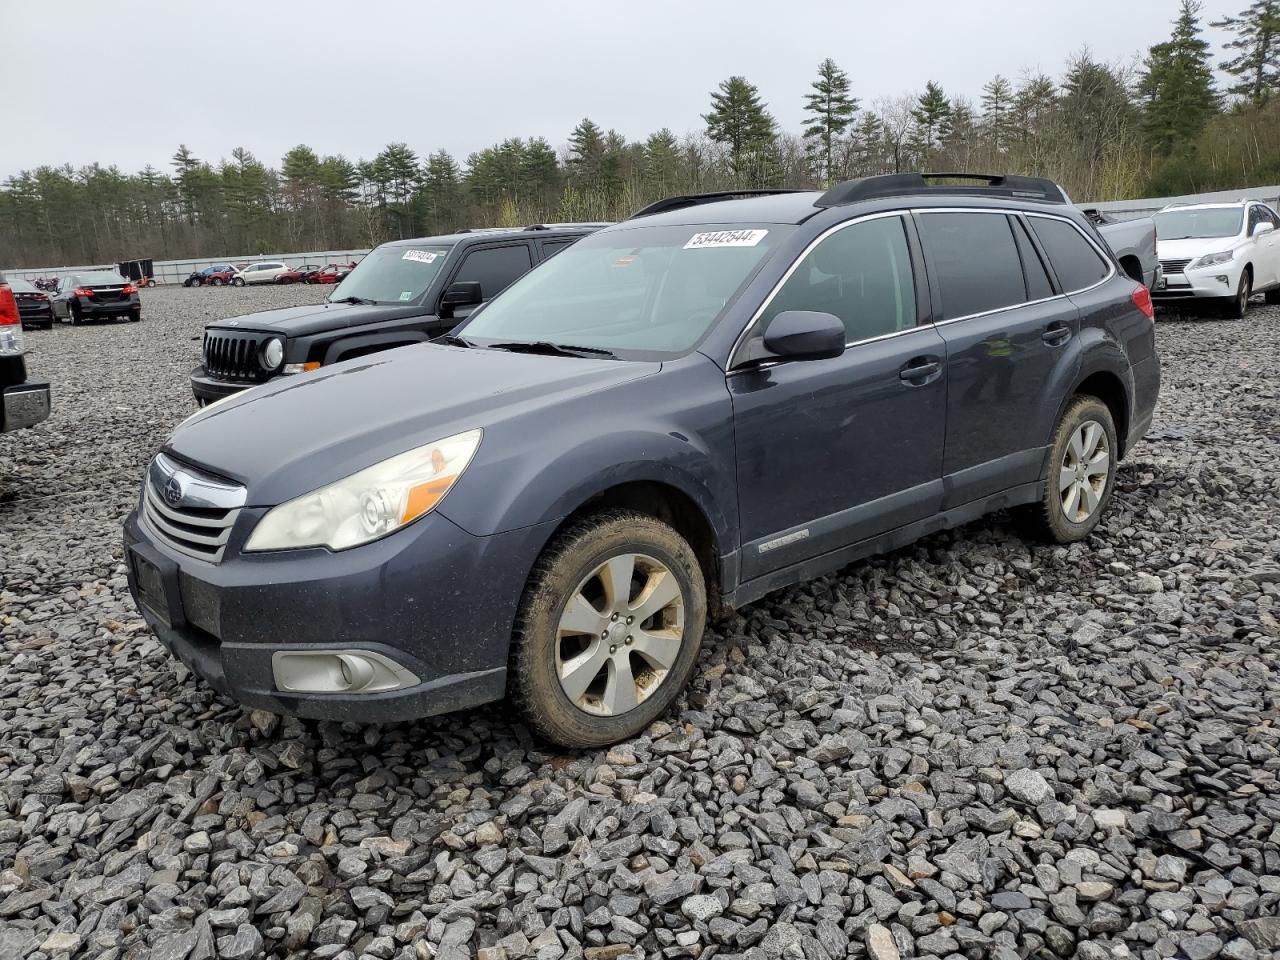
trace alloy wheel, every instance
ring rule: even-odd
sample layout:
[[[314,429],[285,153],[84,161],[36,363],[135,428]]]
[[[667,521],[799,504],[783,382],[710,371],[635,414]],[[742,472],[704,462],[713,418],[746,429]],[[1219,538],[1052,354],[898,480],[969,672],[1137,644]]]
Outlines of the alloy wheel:
[[[556,640],[556,671],[563,693],[580,711],[599,716],[619,716],[637,707],[657,690],[678,658],[685,634],[685,600],[676,577],[663,563],[645,554],[626,553],[609,558],[581,581],[564,606],[559,621]]]
[[[1096,420],[1086,420],[1075,430],[1067,444],[1060,467],[1059,488],[1063,513],[1070,523],[1083,523],[1097,510],[1106,489],[1111,466],[1109,446],[1106,431]]]

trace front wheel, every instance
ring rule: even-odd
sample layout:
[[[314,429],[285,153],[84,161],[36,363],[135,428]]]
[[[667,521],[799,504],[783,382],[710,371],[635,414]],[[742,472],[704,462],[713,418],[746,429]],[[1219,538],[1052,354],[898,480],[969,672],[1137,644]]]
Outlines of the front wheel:
[[[1019,515],[1032,534],[1041,539],[1060,544],[1076,542],[1088,536],[1098,524],[1113,494],[1119,451],[1114,422],[1109,408],[1099,398],[1081,395],[1074,398],[1060,420],[1049,449],[1040,501],[1019,509]]]
[[[213,286],[220,286],[224,284],[221,278],[216,278],[216,277],[212,279],[211,284]]]
[[[1242,272],[1236,295],[1225,305],[1224,314],[1229,319],[1243,319],[1247,313],[1249,301],[1252,292],[1250,271],[1246,268]]]
[[[231,280],[232,285],[237,287],[241,287],[245,286],[246,281],[241,277],[236,277]]]
[[[519,610],[513,641],[509,686],[516,704],[532,728],[545,739],[569,748],[598,747],[637,735],[671,706],[686,684],[696,664],[706,620],[706,589],[703,574],[692,548],[674,529],[647,515],[617,509],[589,517],[561,532],[536,563]]]

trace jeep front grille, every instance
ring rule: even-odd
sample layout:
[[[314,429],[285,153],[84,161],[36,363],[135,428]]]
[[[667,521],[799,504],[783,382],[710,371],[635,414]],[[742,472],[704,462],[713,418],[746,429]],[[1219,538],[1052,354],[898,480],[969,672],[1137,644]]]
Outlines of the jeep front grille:
[[[260,383],[268,379],[269,374],[262,369],[259,358],[262,343],[267,339],[269,335],[252,332],[234,332],[222,330],[208,330],[205,335],[204,348],[204,363],[206,374],[216,379],[253,383]]]

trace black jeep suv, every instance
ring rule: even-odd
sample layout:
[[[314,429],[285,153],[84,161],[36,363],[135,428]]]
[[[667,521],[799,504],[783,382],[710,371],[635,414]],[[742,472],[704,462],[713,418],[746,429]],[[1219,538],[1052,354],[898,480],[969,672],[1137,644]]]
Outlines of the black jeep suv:
[[[48,382],[28,379],[24,359],[25,348],[19,308],[11,288],[4,275],[0,273],[0,432],[7,432],[34,425],[48,418],[50,411],[50,394]]]
[[[506,229],[481,229],[434,237],[392,241],[377,248],[352,269],[323,304],[271,310],[210,323],[205,330],[202,364],[191,373],[194,398],[202,406],[281,375],[301,373],[342,360],[433,339],[448,332],[474,310],[538,264],[604,224],[558,224]]]

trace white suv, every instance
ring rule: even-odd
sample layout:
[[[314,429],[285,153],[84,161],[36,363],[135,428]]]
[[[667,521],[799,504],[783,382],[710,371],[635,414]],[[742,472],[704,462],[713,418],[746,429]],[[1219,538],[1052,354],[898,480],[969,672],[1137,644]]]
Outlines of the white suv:
[[[1157,250],[1164,276],[1151,293],[1161,303],[1192,299],[1210,299],[1223,305],[1227,317],[1239,319],[1245,315],[1251,294],[1265,291],[1267,303],[1280,303],[1280,216],[1265,204],[1255,201],[1170,206],[1156,214]]]
[[[290,270],[287,265],[281,262],[263,262],[249,265],[239,272],[233,282],[237,285],[267,283],[273,283],[278,276]]]

